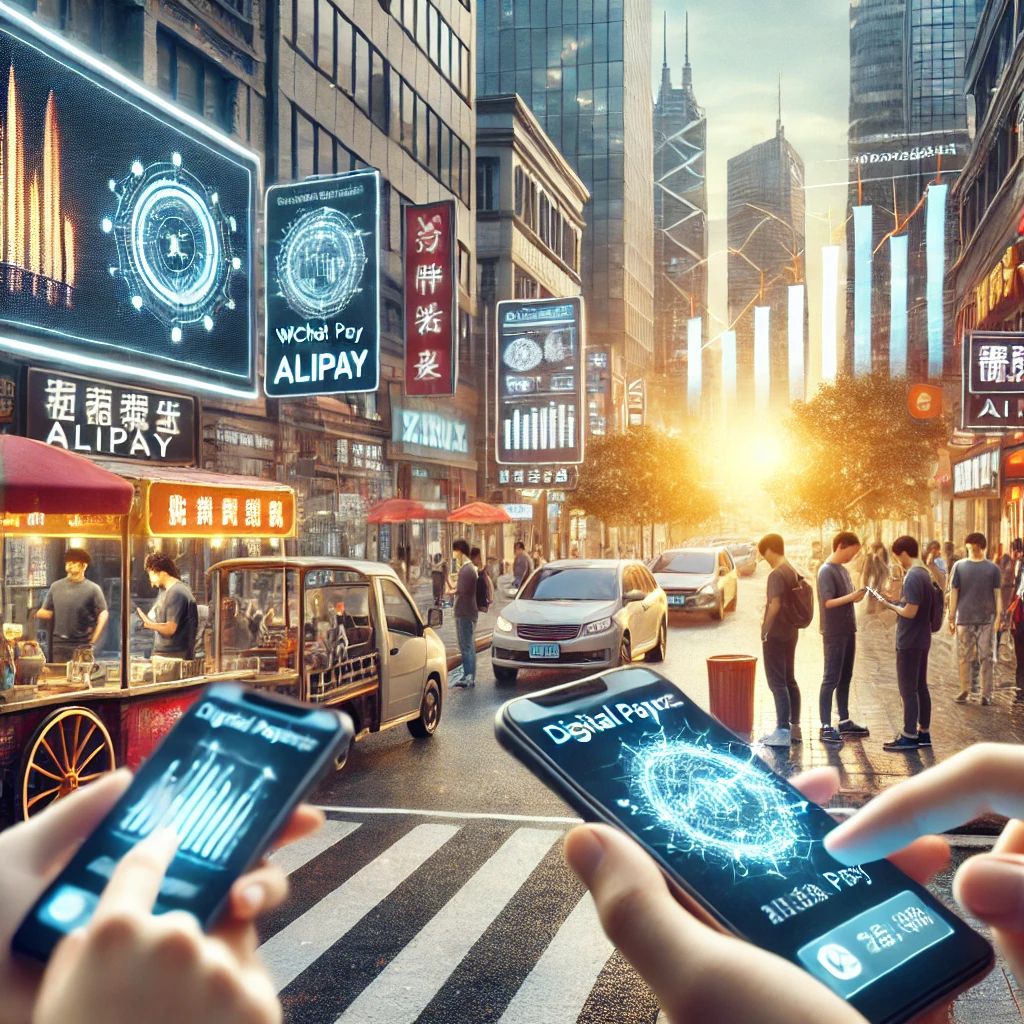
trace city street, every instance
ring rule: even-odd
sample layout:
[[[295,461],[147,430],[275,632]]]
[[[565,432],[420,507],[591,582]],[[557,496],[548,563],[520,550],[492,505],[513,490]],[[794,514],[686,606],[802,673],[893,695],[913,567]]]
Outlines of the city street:
[[[498,747],[493,737],[493,714],[504,700],[568,678],[556,672],[522,673],[515,688],[496,687],[485,651],[475,689],[448,691],[441,729],[431,741],[413,741],[404,728],[361,740],[343,773],[326,781],[314,795],[330,818],[326,832],[280,855],[292,877],[293,897],[262,927],[263,955],[274,976],[290,1022],[493,1022],[528,1024],[655,1021],[658,1009],[651,995],[603,937],[590,900],[561,861],[560,840],[572,823],[573,812]],[[873,792],[983,737],[1019,741],[1024,728],[1024,710],[1008,705],[1008,690],[999,691],[993,708],[955,705],[951,647],[945,636],[935,642],[935,751],[909,757],[883,753],[880,745],[897,731],[899,706],[892,663],[891,626],[875,620],[861,630],[861,652],[853,696],[854,714],[870,726],[873,736],[835,752],[816,742],[816,698],[822,646],[814,624],[800,639],[797,673],[806,695],[802,720],[806,738],[779,767],[786,771],[831,762],[842,770],[844,790],[839,802],[858,803]],[[763,566],[755,578],[741,581],[737,612],[720,625],[700,616],[673,623],[664,671],[706,707],[707,684],[703,658],[712,653],[756,653],[765,574]],[[982,988],[958,1002],[954,1021],[1021,1021],[1016,991],[1001,964]],[[757,714],[764,731],[773,726],[771,699],[759,675]],[[935,889],[950,900],[948,876]],[[960,859],[978,846],[959,850]]]

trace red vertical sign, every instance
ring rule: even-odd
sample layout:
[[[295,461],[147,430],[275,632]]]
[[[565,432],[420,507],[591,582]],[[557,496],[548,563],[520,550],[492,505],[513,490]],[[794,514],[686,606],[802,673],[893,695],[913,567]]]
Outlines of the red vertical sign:
[[[454,395],[457,370],[457,328],[456,211],[454,201],[405,208],[405,263],[404,298],[405,308],[405,391],[408,396]]]

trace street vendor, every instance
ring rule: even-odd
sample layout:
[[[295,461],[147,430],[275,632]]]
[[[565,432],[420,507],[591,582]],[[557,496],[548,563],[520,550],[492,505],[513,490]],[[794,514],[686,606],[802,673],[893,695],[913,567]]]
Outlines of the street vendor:
[[[101,589],[97,584],[85,578],[85,573],[91,562],[91,555],[83,548],[70,548],[65,552],[64,561],[66,576],[51,585],[40,607],[35,613],[36,619],[53,622],[53,630],[51,660],[56,663],[73,661],[76,651],[91,651],[100,638],[109,619],[107,604]]]
[[[198,609],[196,601],[189,587],[183,583],[177,565],[170,556],[158,552],[147,555],[145,567],[152,585],[161,591],[148,616],[140,608],[136,609],[144,628],[154,630],[157,634],[152,655],[166,658],[193,659],[198,624]]]

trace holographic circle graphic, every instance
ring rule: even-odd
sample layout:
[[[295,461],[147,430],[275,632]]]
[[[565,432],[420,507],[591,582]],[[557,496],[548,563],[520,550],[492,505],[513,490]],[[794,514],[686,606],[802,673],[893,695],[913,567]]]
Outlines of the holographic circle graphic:
[[[137,310],[148,310],[171,330],[172,340],[180,340],[182,326],[201,323],[207,332],[213,329],[213,315],[223,306],[234,308],[229,296],[231,277],[241,264],[232,251],[231,236],[236,223],[220,207],[218,195],[182,166],[181,158],[177,154],[169,161],[144,166],[137,161],[121,182],[112,182],[111,191],[119,198],[115,216],[104,220],[103,228],[113,232],[120,266],[110,269],[127,283],[131,303]]]
[[[345,308],[359,290],[367,258],[362,235],[348,216],[328,206],[308,211],[291,223],[282,242],[277,264],[277,280],[282,294],[292,309],[301,316],[312,319],[324,319],[335,316]]]
[[[624,749],[631,792],[640,809],[654,816],[672,837],[673,845],[711,861],[730,863],[744,875],[754,867],[777,874],[781,865],[807,853],[810,844],[802,820],[807,804],[792,801],[770,775],[750,762],[724,751],[712,749],[692,740],[669,740],[662,736],[638,749]]]

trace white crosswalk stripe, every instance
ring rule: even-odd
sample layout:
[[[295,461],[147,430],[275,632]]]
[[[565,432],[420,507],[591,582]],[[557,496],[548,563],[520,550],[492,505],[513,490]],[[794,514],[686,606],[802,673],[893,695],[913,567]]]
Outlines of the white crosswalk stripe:
[[[359,827],[359,822],[331,820],[327,821],[315,834],[277,850],[269,858],[271,862],[280,867],[289,875],[317,857]]]
[[[559,831],[523,828],[517,830],[371,984],[360,995],[339,1019],[339,1024],[413,1024],[441,986],[563,833]]]

